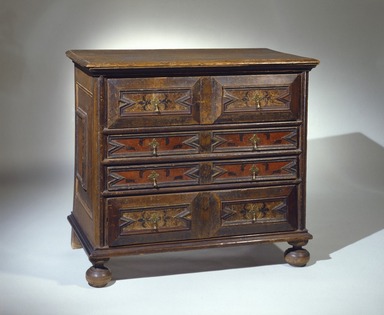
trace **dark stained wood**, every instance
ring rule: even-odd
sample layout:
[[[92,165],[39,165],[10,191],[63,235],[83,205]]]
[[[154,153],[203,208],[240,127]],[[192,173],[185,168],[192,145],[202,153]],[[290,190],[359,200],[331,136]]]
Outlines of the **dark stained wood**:
[[[313,237],[306,231],[305,218],[307,100],[308,71],[318,64],[318,60],[278,52],[267,49],[202,49],[196,50],[133,50],[127,51],[85,50],[68,50],[67,55],[75,64],[76,149],[74,207],[68,219],[73,229],[72,248],[83,247],[92,264],[86,274],[87,282],[94,287],[104,287],[112,278],[112,272],[103,265],[112,257],[125,255],[270,242],[288,242],[293,246],[285,252],[286,262],[294,266],[303,266],[309,261],[309,253],[302,247]]]

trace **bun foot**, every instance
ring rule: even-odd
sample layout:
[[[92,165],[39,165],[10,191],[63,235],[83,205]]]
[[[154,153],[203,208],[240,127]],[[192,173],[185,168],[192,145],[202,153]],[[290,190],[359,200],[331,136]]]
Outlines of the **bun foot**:
[[[99,288],[104,287],[112,280],[112,274],[110,270],[106,267],[105,268],[104,264],[107,260],[103,261],[98,261],[91,267],[87,270],[86,275],[86,279],[89,285],[93,287]]]
[[[310,254],[307,250],[302,248],[307,242],[301,242],[299,243],[290,243],[293,247],[286,250],[284,254],[285,261],[292,266],[299,267],[305,267],[308,262],[310,258]]]

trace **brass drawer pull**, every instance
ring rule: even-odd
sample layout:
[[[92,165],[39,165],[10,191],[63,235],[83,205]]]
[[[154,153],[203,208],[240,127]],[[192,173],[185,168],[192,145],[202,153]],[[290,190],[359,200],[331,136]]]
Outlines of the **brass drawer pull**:
[[[158,222],[160,221],[160,217],[155,214],[153,215],[152,215],[149,221],[153,224],[153,229],[154,231],[158,231]]]
[[[257,177],[259,173],[259,168],[258,168],[254,165],[252,165],[250,169],[252,175],[252,179],[253,181],[257,180]]]
[[[151,102],[154,107],[154,111],[158,113],[160,113],[160,110],[159,105],[160,101],[157,99],[156,99]]]
[[[153,156],[157,156],[158,151],[159,143],[154,137],[153,140],[149,143],[149,147],[150,146],[152,150],[152,154]]]
[[[261,108],[261,106],[260,102],[263,98],[258,95],[255,95],[254,100],[255,100],[256,108],[259,109]]]
[[[249,140],[252,144],[253,146],[253,150],[256,150],[254,151],[258,150],[258,146],[260,142],[260,138],[257,137],[257,134],[253,134],[253,135]]]
[[[153,185],[154,188],[158,188],[157,178],[160,176],[156,171],[152,171],[150,175],[149,174],[148,179],[152,181]]]
[[[256,221],[256,210],[252,209],[251,211],[248,212],[252,215],[252,223],[255,223]]]
[[[247,215],[248,219],[249,217],[248,215],[250,214],[252,218],[252,223],[256,223],[257,217],[257,213],[259,210],[259,206],[258,208],[257,204],[247,204],[245,207],[245,208]]]

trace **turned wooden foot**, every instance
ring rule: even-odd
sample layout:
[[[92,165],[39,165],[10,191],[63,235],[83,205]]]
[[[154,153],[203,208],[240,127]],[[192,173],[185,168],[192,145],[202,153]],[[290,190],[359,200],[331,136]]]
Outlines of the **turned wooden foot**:
[[[306,249],[301,248],[307,244],[307,241],[302,241],[304,242],[289,242],[290,245],[292,245],[292,248],[287,249],[284,254],[285,261],[289,264],[296,267],[301,267],[305,266],[308,262],[310,258],[310,254]]]
[[[103,265],[110,259],[98,260],[94,260],[90,259],[91,263],[92,261],[93,266],[88,269],[86,273],[86,279],[89,285],[93,287],[99,288],[104,287],[112,280],[112,274],[110,270],[106,267]]]

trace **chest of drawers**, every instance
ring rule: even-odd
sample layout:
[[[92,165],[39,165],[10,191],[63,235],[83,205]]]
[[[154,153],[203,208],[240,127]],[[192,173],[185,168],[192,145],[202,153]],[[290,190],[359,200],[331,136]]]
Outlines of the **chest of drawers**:
[[[312,237],[305,228],[307,100],[308,72],[319,63],[316,59],[301,57],[265,49],[209,49],[203,50],[135,50],[128,51],[88,50],[73,50],[66,53],[75,64],[75,100],[76,132],[74,200],[73,210],[68,218],[72,228],[72,247],[83,247],[93,265],[86,273],[87,282],[94,287],[104,287],[112,278],[112,274],[104,263],[115,256],[270,242],[288,242],[292,247],[285,252],[285,260],[293,266],[303,266],[308,262],[309,254],[303,247]]]

